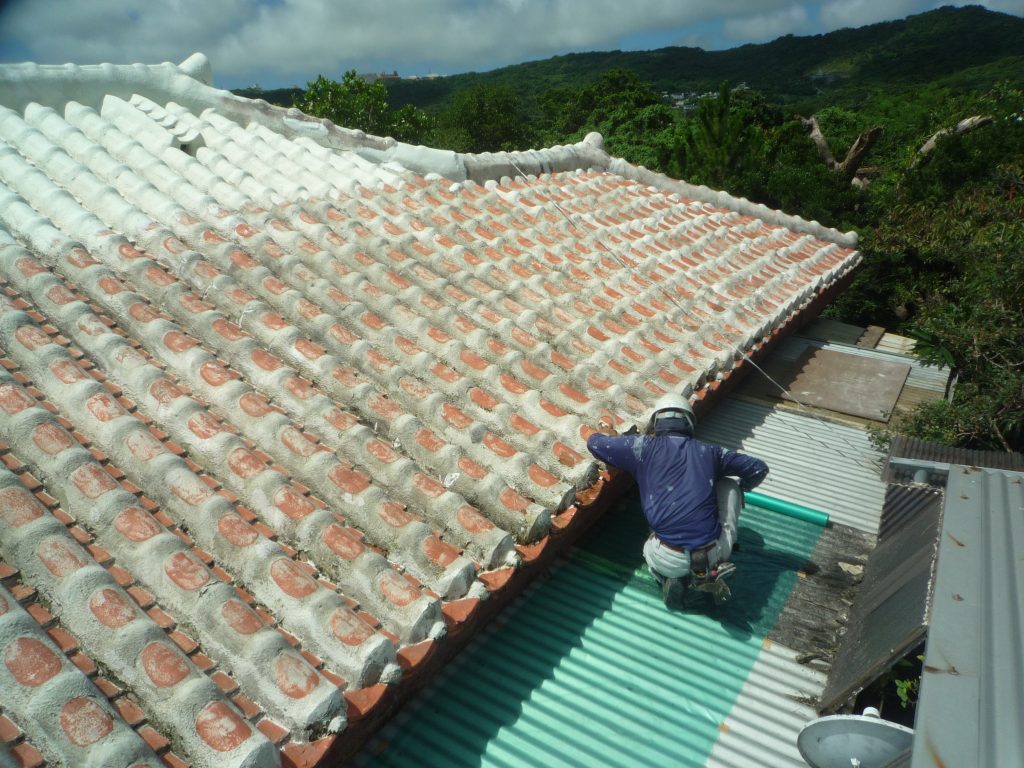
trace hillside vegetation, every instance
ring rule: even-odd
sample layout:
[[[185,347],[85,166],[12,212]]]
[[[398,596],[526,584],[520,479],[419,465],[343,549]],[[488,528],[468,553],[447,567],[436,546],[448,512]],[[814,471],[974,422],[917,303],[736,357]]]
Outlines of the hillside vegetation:
[[[562,88],[578,89],[594,83],[608,70],[628,69],[660,93],[701,93],[715,91],[722,80],[749,86],[771,101],[803,112],[833,104],[854,105],[865,95],[879,88],[905,89],[945,79],[950,87],[976,87],[1006,79],[1020,78],[1024,67],[1024,19],[976,7],[948,7],[896,21],[805,37],[785,36],[767,44],[747,45],[724,51],[705,51],[698,48],[672,47],[649,51],[622,51],[577,53],[514,65],[483,73],[471,72],[429,80],[402,80],[386,84],[389,102],[397,108],[408,104],[437,114],[455,93],[476,86],[509,88],[522,101],[535,105],[544,92]],[[239,89],[234,92],[289,107],[303,89],[286,88],[269,90]]]
[[[667,49],[646,54],[581,54],[421,85],[437,93],[449,87],[444,104],[425,111],[408,102],[396,107],[383,83],[367,84],[351,72],[339,83],[321,77],[294,101],[300,108],[351,128],[464,152],[498,151],[578,141],[590,131],[601,131],[609,153],[687,181],[710,186],[840,229],[858,231],[865,261],[854,283],[829,310],[837,318],[859,324],[878,324],[918,339],[918,351],[927,361],[949,365],[959,379],[954,399],[926,406],[892,429],[955,446],[1024,451],[1024,60],[1020,52],[1024,20],[973,8],[940,10],[896,22],[809,38],[793,38],[711,54],[691,49]],[[690,87],[706,88],[712,79],[730,75],[747,86],[733,89],[723,80],[685,111],[664,96],[671,74],[687,70]],[[970,117],[978,127],[958,134],[956,124]],[[523,77],[533,83],[529,99],[522,97]],[[600,69],[609,63],[635,63],[631,68]]]
[[[396,105],[411,104],[420,108],[437,109],[457,91],[476,85],[507,87],[527,101],[553,88],[579,88],[596,82],[604,72],[617,69],[631,70],[660,93],[713,92],[723,80],[745,84],[773,102],[807,111],[829,104],[853,105],[865,94],[879,87],[909,88],[960,73],[969,68],[988,66],[987,75],[1001,79],[1020,77],[1024,43],[1024,19],[975,7],[957,8],[948,7],[904,19],[808,37],[785,36],[772,42],[720,51],[676,47],[640,52],[615,51],[571,54],[480,73],[467,73],[430,81],[400,81],[388,85],[390,101]]]

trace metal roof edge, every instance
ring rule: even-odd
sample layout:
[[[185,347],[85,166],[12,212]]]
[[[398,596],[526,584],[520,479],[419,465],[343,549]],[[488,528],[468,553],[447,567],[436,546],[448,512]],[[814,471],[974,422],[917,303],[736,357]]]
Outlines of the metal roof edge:
[[[931,441],[900,435],[895,438],[890,449],[890,458],[909,459],[930,463],[975,466],[1017,472],[1024,471],[1024,453],[982,450],[954,447]]]
[[[885,467],[885,475],[888,482],[904,482],[927,483],[936,487],[946,488],[952,467],[970,466],[1005,472],[1014,475],[1024,475],[1024,457],[1020,454],[957,448],[905,436],[897,436],[890,447]]]
[[[1024,703],[1020,685],[1024,622],[1016,600],[1024,575],[1014,543],[1021,540],[1024,500],[1020,472],[955,464],[950,467],[944,501],[930,620],[915,725],[912,766],[918,768],[935,765],[1024,765],[1024,743],[1019,726]]]

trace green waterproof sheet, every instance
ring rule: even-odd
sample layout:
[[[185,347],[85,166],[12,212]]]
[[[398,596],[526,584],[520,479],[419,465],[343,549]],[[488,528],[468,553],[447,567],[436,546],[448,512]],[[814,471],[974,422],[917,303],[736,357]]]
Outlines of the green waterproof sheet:
[[[731,602],[716,607],[709,595],[694,595],[686,611],[667,611],[658,587],[642,562],[641,546],[648,532],[635,499],[610,512],[595,531],[512,608],[457,659],[450,671],[393,721],[359,758],[362,766],[703,766],[767,634],[771,630],[823,528],[748,505],[740,517],[740,549],[732,557],[737,566]]]

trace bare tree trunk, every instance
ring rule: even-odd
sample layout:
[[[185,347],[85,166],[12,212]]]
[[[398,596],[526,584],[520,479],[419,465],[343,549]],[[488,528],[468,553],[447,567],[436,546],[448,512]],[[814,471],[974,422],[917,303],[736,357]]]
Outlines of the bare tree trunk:
[[[844,159],[841,163],[837,161],[831,151],[815,116],[809,118],[800,118],[802,124],[809,132],[809,137],[815,145],[820,159],[831,171],[842,174],[847,180],[859,186],[867,186],[867,181],[856,176],[867,154],[881,136],[882,127],[874,127],[860,134],[851,146]]]
[[[959,121],[955,127],[943,129],[932,135],[918,150],[915,162],[919,161],[933,151],[939,139],[948,135],[957,135],[964,134],[989,124],[994,121],[992,116],[986,116],[976,115]]]
[[[851,146],[844,160],[836,170],[844,174],[847,180],[853,181],[866,155],[882,135],[882,128],[877,126],[860,134]]]
[[[802,124],[809,132],[809,137],[816,146],[819,156],[822,161],[829,169],[834,171],[838,169],[838,164],[835,159],[822,132],[816,117],[812,115],[810,118],[800,118]]]

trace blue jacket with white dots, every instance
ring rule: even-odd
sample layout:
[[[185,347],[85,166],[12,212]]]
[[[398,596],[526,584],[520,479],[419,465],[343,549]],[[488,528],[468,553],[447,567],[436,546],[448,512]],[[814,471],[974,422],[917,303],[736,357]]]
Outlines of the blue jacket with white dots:
[[[649,435],[607,435],[596,433],[589,438],[587,447],[595,457],[632,475],[637,482],[644,514],[653,532],[665,544],[678,548],[693,549],[715,541],[721,533],[715,487],[716,480],[726,476],[738,476],[742,490],[750,490],[759,484],[768,473],[768,466],[762,460],[676,433]]]

